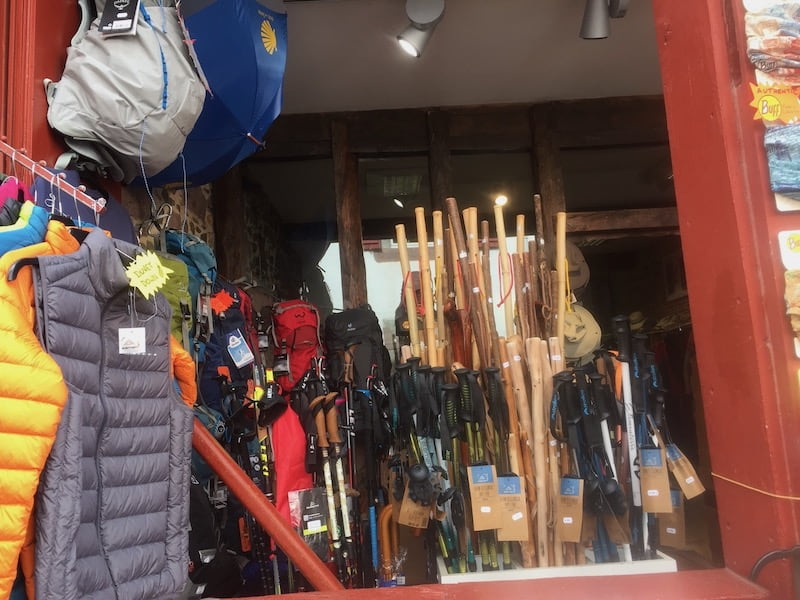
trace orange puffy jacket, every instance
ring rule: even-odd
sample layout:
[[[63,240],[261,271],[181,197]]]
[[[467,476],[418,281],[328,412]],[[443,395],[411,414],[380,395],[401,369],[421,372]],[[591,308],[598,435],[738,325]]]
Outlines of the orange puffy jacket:
[[[0,372],[0,487],[3,493],[0,497],[0,598],[8,598],[16,575],[19,556],[26,533],[40,474],[52,446],[62,410],[67,398],[67,391],[59,368],[51,357],[44,352],[34,331],[35,315],[30,268],[22,268],[14,281],[7,281],[8,270],[18,259],[53,254],[64,254],[76,251],[79,245],[61,222],[50,221],[44,242],[9,252],[0,257]]]
[[[29,598],[34,598],[33,575],[33,532],[31,515],[40,474],[53,444],[62,410],[67,398],[67,390],[58,366],[42,347],[35,333],[35,308],[31,270],[23,266],[14,281],[7,281],[8,270],[18,259],[55,254],[67,254],[78,250],[79,243],[61,222],[50,221],[44,242],[6,253],[0,257],[0,407],[0,489],[3,493],[0,497],[0,599],[8,598],[17,573],[17,563],[21,562],[26,579],[26,590]],[[195,365],[190,356],[176,340],[171,339],[172,373],[180,385],[182,400],[192,407],[196,399]]]

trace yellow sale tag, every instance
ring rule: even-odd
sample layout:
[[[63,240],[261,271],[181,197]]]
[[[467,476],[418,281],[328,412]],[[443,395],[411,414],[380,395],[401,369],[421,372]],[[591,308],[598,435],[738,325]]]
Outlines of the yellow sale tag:
[[[168,277],[172,270],[164,266],[159,260],[156,254],[151,251],[147,251],[138,255],[132,263],[127,267],[126,271],[131,287],[138,289],[145,298],[149,298],[155,294],[167,281]]]
[[[750,83],[753,96],[753,100],[749,105],[756,109],[753,119],[771,122],[779,121],[785,123],[794,123],[800,120],[800,102],[794,88],[786,86],[772,86],[768,87],[758,86]]]

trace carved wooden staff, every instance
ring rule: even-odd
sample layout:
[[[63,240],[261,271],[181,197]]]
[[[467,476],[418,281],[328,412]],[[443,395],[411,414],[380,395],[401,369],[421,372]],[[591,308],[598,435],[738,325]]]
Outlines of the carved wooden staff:
[[[499,343],[496,325],[493,295],[493,289],[491,279],[491,268],[489,234],[489,223],[486,219],[481,222],[481,245],[482,255],[481,264],[483,276],[482,286],[482,292],[486,299],[487,322],[488,328],[488,338],[491,343],[491,348],[492,366],[499,367],[500,363],[499,347]]]
[[[503,306],[506,330],[506,338],[514,334],[514,315],[513,304],[510,300],[510,293],[513,287],[512,268],[507,246],[507,242],[504,218],[503,207],[499,205],[494,205],[494,212],[497,238],[499,250],[501,299]]]
[[[436,309],[437,365],[443,366],[447,363],[446,359],[447,343],[447,331],[445,325],[445,307],[447,303],[447,266],[445,260],[445,253],[442,211],[436,210],[432,212],[434,245],[434,263],[435,267],[434,274],[435,305]]]
[[[423,207],[415,207],[415,212],[419,252],[419,260],[420,282],[424,315],[425,343],[425,351],[422,355],[427,358],[427,363],[431,366],[437,366],[436,351],[436,340],[435,319],[433,303],[427,229]]]
[[[560,492],[560,481],[562,473],[560,445],[553,437],[548,429],[548,454],[550,482],[550,493],[554,503]],[[553,388],[552,375],[561,372],[564,368],[564,361],[561,351],[561,345],[557,337],[548,338],[550,374],[548,378],[548,400],[552,398]],[[564,546],[561,541],[554,523],[553,535],[554,555],[554,564],[558,566],[565,564],[564,555]],[[565,563],[574,565],[574,560]]]
[[[564,318],[566,310],[566,279],[567,275],[566,258],[566,212],[557,212],[556,243],[556,267],[558,287],[557,297],[555,300],[556,332],[556,336],[563,348],[564,338]]]
[[[403,224],[395,225],[402,274],[403,278],[403,289],[406,308],[406,317],[408,321],[411,350],[411,354],[417,357],[421,356],[420,352],[419,335],[417,317],[416,301],[409,261],[405,228]]]
[[[532,399],[531,406],[533,437],[532,449],[533,453],[535,483],[537,495],[537,519],[536,517],[538,563],[540,567],[550,566],[549,538],[548,530],[549,510],[547,488],[549,481],[547,470],[547,449],[546,432],[547,426],[544,420],[544,392],[543,388],[540,338],[533,337],[525,341],[527,359],[531,383],[531,391]]]
[[[540,195],[534,194],[534,209],[536,229],[536,235],[537,255],[538,261],[536,267],[538,271],[539,294],[542,305],[541,312],[544,324],[544,337],[554,336],[556,332],[553,329],[552,300],[551,272],[548,264],[547,253],[549,246],[550,240],[545,240],[544,233],[544,223],[542,215],[542,203]]]
[[[462,276],[469,290],[469,312],[474,336],[477,346],[479,358],[482,365],[489,365],[488,346],[484,337],[486,329],[481,309],[480,289],[477,284],[477,278],[470,267],[464,234],[457,203],[455,198],[449,197],[445,201],[456,246],[458,261]]]

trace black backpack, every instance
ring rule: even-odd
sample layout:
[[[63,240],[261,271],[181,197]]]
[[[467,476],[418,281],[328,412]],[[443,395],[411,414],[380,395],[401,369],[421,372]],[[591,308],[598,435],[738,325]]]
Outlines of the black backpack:
[[[377,317],[368,304],[358,308],[347,309],[341,312],[329,315],[325,322],[325,344],[329,379],[332,387],[340,388],[349,383],[356,389],[370,389],[370,384],[380,382],[385,385],[390,379],[391,371],[391,357],[383,342],[382,331]]]
[[[206,491],[193,473],[191,478],[190,493],[189,567],[189,578],[195,592],[189,597],[235,597],[242,588],[242,574],[236,559],[224,546],[216,512]]]

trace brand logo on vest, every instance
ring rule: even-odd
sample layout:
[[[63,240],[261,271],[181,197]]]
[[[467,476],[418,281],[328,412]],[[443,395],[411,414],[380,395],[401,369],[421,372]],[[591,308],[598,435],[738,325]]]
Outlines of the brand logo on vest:
[[[262,22],[261,29],[261,37],[265,50],[271,55],[275,53],[277,49],[277,37],[276,33],[268,19],[266,19]]]

